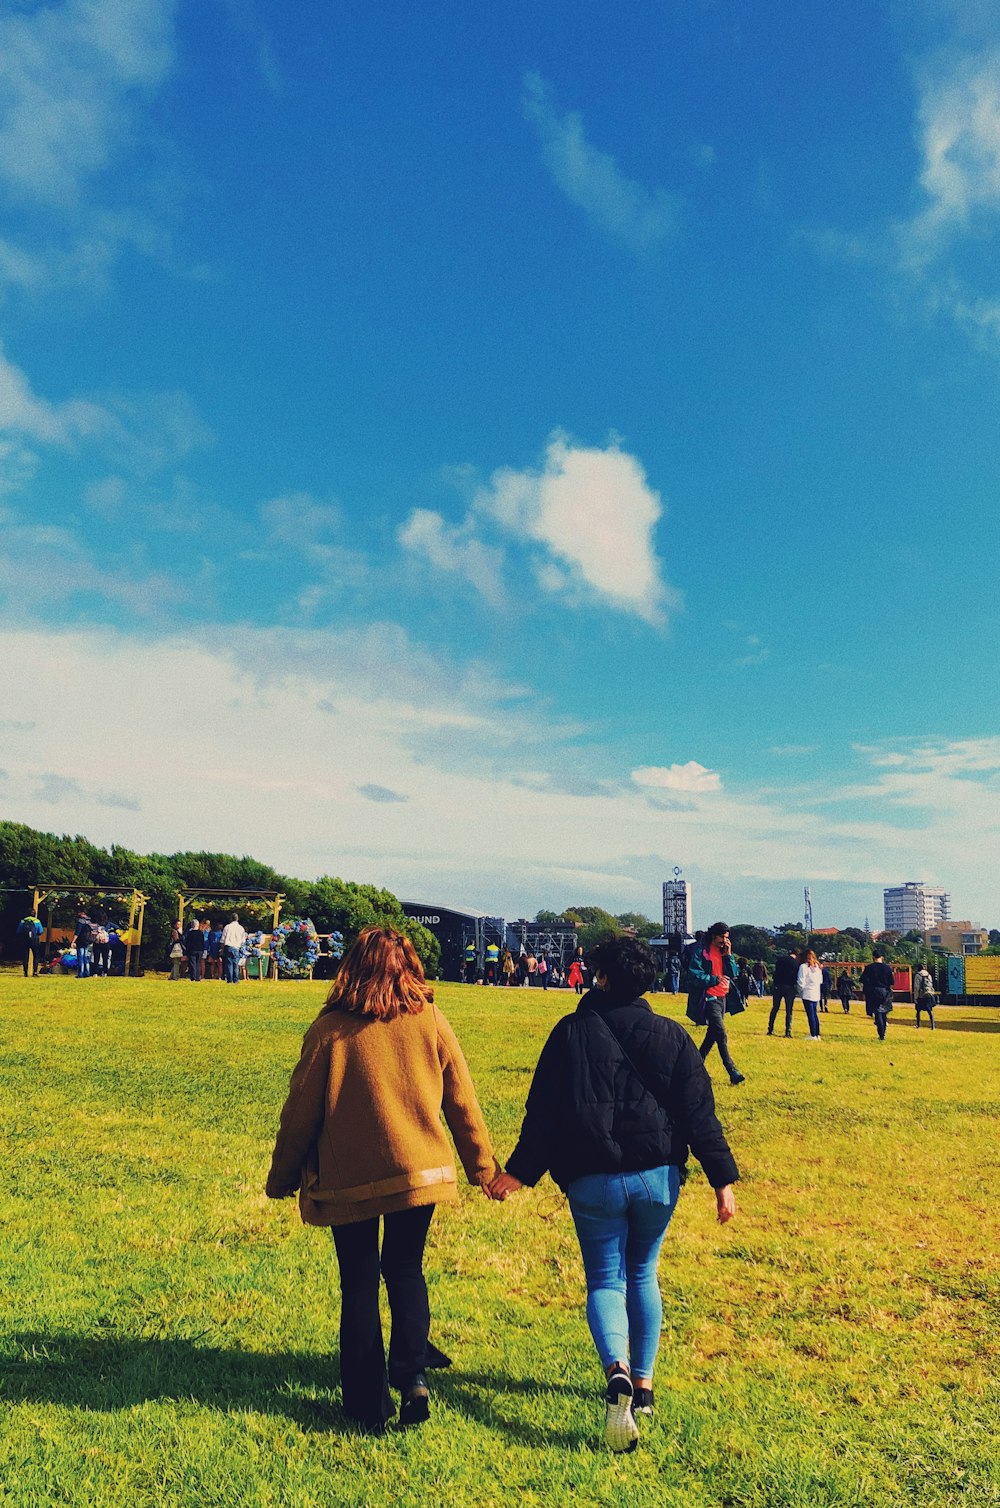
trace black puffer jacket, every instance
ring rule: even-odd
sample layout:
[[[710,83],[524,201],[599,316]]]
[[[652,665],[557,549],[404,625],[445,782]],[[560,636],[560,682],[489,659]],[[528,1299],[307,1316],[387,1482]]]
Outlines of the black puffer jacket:
[[[713,1189],[735,1182],[739,1174],[715,1111],[711,1081],[698,1052],[684,1028],[672,1020],[654,1014],[645,998],[622,1002],[595,988],[584,995],[576,1012],[557,1022],[542,1051],[529,1092],[519,1141],[506,1169],[523,1183],[533,1186],[547,1170],[562,1189],[584,1174],[641,1170],[665,1164],[686,1165],[689,1149],[697,1156]]]

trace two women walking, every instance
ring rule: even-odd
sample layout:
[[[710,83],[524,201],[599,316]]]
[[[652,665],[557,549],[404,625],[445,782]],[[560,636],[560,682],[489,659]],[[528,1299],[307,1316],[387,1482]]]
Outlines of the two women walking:
[[[455,1165],[439,1118],[442,1108],[468,1179],[493,1199],[503,1199],[549,1172],[568,1197],[586,1271],[588,1321],[605,1374],[606,1438],[613,1451],[632,1450],[638,1438],[637,1416],[650,1415],[662,1308],[655,1267],[663,1237],[675,1210],[690,1147],[714,1188],[720,1223],[736,1213],[732,1186],[739,1174],[715,1114],[711,1084],[698,1052],[682,1026],[653,1012],[642,996],[655,981],[655,966],[645,945],[627,938],[604,944],[590,956],[595,985],[551,1032],[535,1070],[519,1141],[505,1172],[499,1168],[458,1040],[437,1006],[411,943],[398,933],[374,927],[361,934],[343,962],[324,1009],[307,1034],[284,1108],[267,1186],[270,1198],[298,1193],[303,1221],[332,1228],[341,1281],[341,1382],[344,1411],[364,1429],[380,1433],[393,1412],[389,1386],[400,1390],[400,1424],[418,1424],[429,1416],[428,1368],[448,1362],[429,1342],[429,1309],[423,1269],[424,1247],[435,1203],[457,1198]],[[378,1308],[379,1274],[385,1277],[392,1325],[387,1366]]]

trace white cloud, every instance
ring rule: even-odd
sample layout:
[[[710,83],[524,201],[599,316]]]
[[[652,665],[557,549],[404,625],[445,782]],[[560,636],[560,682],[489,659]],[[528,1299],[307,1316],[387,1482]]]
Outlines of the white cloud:
[[[0,286],[17,287],[25,289],[37,287],[46,280],[46,269],[44,261],[36,255],[27,252],[6,239],[0,238]]]
[[[138,91],[151,89],[163,80],[172,63],[173,0],[68,0],[0,16],[0,181],[25,199],[52,205],[75,205],[87,181],[106,168],[129,131],[129,100]]]
[[[924,66],[919,79],[919,141],[922,157],[920,185],[926,204],[904,230],[908,253],[917,263],[938,254],[952,237],[974,228],[978,219],[1000,211],[1000,49],[963,55],[946,52]]]
[[[459,526],[448,526],[439,512],[419,508],[413,510],[398,532],[399,543],[409,552],[442,573],[458,575],[466,579],[485,600],[495,607],[503,606],[506,600],[502,584],[505,557],[502,549],[484,542],[475,534],[475,522],[471,519]]]
[[[559,113],[553,103],[549,86],[538,74],[525,75],[523,104],[526,117],[533,125],[541,142],[544,161],[562,193],[604,229],[636,251],[646,252],[675,236],[678,220],[678,200],[660,188],[650,189],[623,174],[613,156],[593,146],[585,137],[582,119],[577,112]]]
[[[156,174],[152,132],[144,121],[142,173],[128,178],[128,156],[139,139],[141,107],[166,78],[174,61],[173,0],[60,0],[56,3],[4,7],[0,20],[0,194],[14,212],[25,211],[28,217],[20,231],[13,225],[0,245],[0,288],[32,293],[47,287],[105,286],[111,268],[126,247],[171,261],[168,237],[162,227],[164,175]],[[130,188],[137,204],[115,204]]]
[[[1000,738],[878,749],[875,758],[899,752],[904,764],[881,764],[867,786],[835,791],[843,812],[800,793],[723,790],[716,773],[697,763],[636,771],[631,782],[595,780],[565,789],[561,775],[579,755],[579,730],[550,724],[518,688],[498,688],[485,670],[445,663],[409,642],[400,628],[385,624],[349,633],[240,629],[140,636],[79,628],[59,633],[0,627],[0,658],[5,665],[31,664],[32,674],[19,688],[19,720],[32,726],[0,736],[7,817],[48,828],[56,800],[60,827],[145,850],[191,847],[254,853],[296,875],[332,872],[389,885],[399,893],[445,894],[485,910],[524,914],[533,906],[590,898],[611,908],[656,911],[656,881],[676,863],[714,875],[716,892],[748,918],[768,919],[772,882],[878,886],[919,871],[949,886],[960,913],[995,920],[995,850],[1000,828]],[[205,688],[215,715],[192,718],[184,697],[164,696],[163,687],[181,683]],[[67,700],[67,688],[92,682],[97,665],[114,695]],[[452,758],[457,737],[471,757]],[[661,807],[658,792],[679,798]]]
[[[745,637],[745,653],[735,659],[734,664],[735,668],[744,668],[754,666],[765,662],[769,656],[769,649],[755,633]]]
[[[820,746],[816,744],[787,744],[771,746],[769,753],[778,757],[799,757],[816,752]]]
[[[1000,338],[1000,301],[994,287],[982,286],[991,264],[986,256],[977,260],[976,251],[995,232],[1000,208],[1000,48],[995,8],[976,15],[968,6],[943,5],[943,20],[953,33],[941,46],[917,59],[913,69],[917,101],[915,133],[920,159],[917,189],[919,206],[911,217],[893,227],[891,259],[896,269],[913,279],[931,314],[942,313],[962,327],[978,344],[995,349]]]
[[[54,445],[67,445],[80,438],[89,438],[108,433],[115,423],[108,411],[95,404],[80,400],[71,400],[55,406],[35,394],[25,374],[6,358],[0,345],[0,433],[16,434],[36,442]]]
[[[475,493],[469,513],[461,525],[449,528],[438,512],[415,509],[399,533],[400,543],[438,569],[466,575],[486,599],[498,604],[504,559],[497,542],[503,535],[516,543],[523,557],[528,546],[529,563],[542,590],[577,607],[598,603],[660,626],[670,609],[680,606],[680,596],[665,583],[655,547],[655,529],[664,511],[660,495],[649,486],[640,461],[613,443],[605,449],[575,446],[558,434],[550,441],[539,469],[500,469]]]
[[[26,622],[53,608],[63,608],[73,599],[96,597],[106,604],[124,607],[145,620],[184,598],[185,589],[162,572],[149,570],[124,550],[124,540],[104,531],[91,547],[87,532],[25,519],[13,510],[0,507],[0,526],[5,547],[0,554],[0,604],[8,617],[19,616]]]
[[[683,765],[675,764],[668,767],[647,766],[632,770],[631,779],[637,785],[644,788],[663,789],[676,792],[700,794],[722,791],[721,776],[695,761],[690,761]]]
[[[213,435],[200,419],[189,396],[183,392],[112,394],[100,400],[73,398],[56,403],[36,394],[26,374],[7,358],[0,343],[0,493],[13,491],[28,484],[37,469],[38,455],[30,446],[74,449],[86,444],[97,449],[103,458],[144,477],[213,442]],[[126,501],[126,487],[121,478],[106,478],[83,489],[86,503],[107,514]],[[140,511],[134,498],[128,500],[136,514]]]

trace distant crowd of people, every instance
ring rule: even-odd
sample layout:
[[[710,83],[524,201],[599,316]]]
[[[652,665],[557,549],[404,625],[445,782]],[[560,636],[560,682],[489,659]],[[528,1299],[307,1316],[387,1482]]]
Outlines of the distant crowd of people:
[[[734,960],[727,924],[718,921],[684,951],[689,990],[687,1015],[695,1024],[707,1028],[700,1050],[703,1060],[715,1046],[733,1085],[745,1082],[729,1051],[725,1016],[743,1012],[752,993],[762,997],[768,973],[762,962],[749,969],[747,959]],[[845,967],[834,982],[831,970],[823,965],[810,947],[780,955],[775,964],[767,1035],[773,1036],[776,1019],[784,1005],[786,1038],[791,1038],[795,1001],[802,1001],[810,1041],[821,1041],[820,1014],[829,1012],[829,1002],[836,990],[844,1013],[849,1013],[856,982]],[[888,1017],[893,1008],[895,974],[876,945],[871,962],[864,967],[857,982],[880,1041],[886,1038]],[[925,1013],[932,1031],[937,998],[934,980],[925,965],[914,975],[912,992],[918,1029]]]
[[[101,914],[92,917],[82,909],[77,918],[72,941],[55,940],[46,954],[43,925],[37,916],[30,914],[22,918],[16,930],[16,939],[25,977],[55,972],[72,973],[79,979],[124,975],[127,957],[126,930]],[[186,975],[191,981],[216,978],[232,984],[247,979],[251,939],[235,912],[223,926],[208,918],[192,917],[185,929],[180,922],[173,923],[167,948],[167,962],[173,981]]]
[[[103,915],[90,916],[82,910],[78,916],[71,945],[57,938],[46,951],[43,925],[36,915],[30,914],[22,918],[15,933],[25,977],[57,972],[75,973],[78,978],[107,977],[113,974],[124,975],[127,957],[127,944],[122,934],[128,930]]]
[[[564,965],[560,954],[544,948],[537,954],[529,947],[521,947],[516,956],[511,948],[495,942],[487,944],[481,967],[476,945],[470,942],[465,949],[465,979],[467,983],[494,986],[533,988],[569,988],[581,995],[589,984],[591,976],[585,960],[583,947],[577,947],[568,965]]]
[[[249,935],[234,911],[224,926],[211,919],[192,916],[185,930],[181,921],[173,923],[168,946],[168,958],[171,979],[177,981],[186,973],[190,981],[199,982],[207,978],[235,984],[248,979]]]

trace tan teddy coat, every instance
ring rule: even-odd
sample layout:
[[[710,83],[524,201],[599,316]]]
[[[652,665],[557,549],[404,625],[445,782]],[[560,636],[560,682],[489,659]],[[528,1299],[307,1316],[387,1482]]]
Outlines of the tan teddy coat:
[[[282,1113],[266,1193],[278,1199],[299,1190],[300,1211],[304,1223],[325,1226],[350,1224],[406,1208],[457,1199],[457,1178],[452,1150],[440,1120],[442,1108],[469,1181],[483,1186],[499,1171],[465,1059],[453,1029],[435,1005],[429,1005],[421,1012],[383,1021],[334,1009],[323,1013],[308,1030]]]

